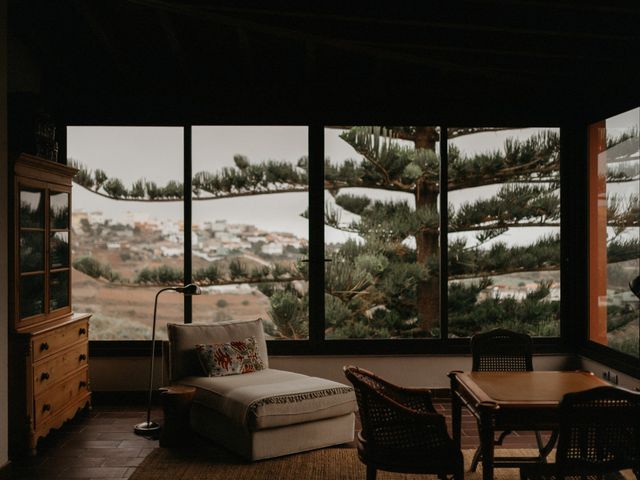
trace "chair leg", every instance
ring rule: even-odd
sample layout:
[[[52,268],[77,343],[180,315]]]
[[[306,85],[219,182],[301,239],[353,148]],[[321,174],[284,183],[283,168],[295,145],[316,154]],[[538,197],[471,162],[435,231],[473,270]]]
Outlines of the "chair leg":
[[[548,442],[545,445],[539,431],[535,431],[536,439],[540,455],[539,457],[540,461],[546,463],[546,457],[550,454],[553,449],[558,438],[558,430],[553,430]]]
[[[479,463],[481,459],[481,451],[480,447],[478,447],[475,452],[472,460],[470,468],[470,472],[475,472]]]
[[[376,468],[370,465],[367,465],[366,470],[366,480],[376,480],[377,472]]]
[[[453,476],[453,480],[464,480],[464,465],[462,462],[456,469],[456,470]]]

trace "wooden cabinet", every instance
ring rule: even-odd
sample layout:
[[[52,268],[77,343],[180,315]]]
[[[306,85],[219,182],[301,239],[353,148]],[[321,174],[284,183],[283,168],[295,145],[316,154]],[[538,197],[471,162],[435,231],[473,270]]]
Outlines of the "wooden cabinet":
[[[13,273],[11,307],[12,325],[10,337],[10,437],[12,454],[18,454],[28,449],[34,450],[39,439],[47,435],[51,429],[59,427],[81,409],[91,404],[88,373],[88,339],[90,314],[73,314],[71,306],[71,199],[72,179],[76,169],[23,153],[15,160],[14,169],[12,221],[14,234],[12,245]]]

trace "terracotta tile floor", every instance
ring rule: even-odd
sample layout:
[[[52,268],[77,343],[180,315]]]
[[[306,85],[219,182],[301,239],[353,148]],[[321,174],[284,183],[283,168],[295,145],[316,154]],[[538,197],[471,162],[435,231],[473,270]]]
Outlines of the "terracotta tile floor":
[[[41,441],[36,457],[26,457],[14,460],[11,479],[30,480],[69,479],[80,480],[113,478],[126,479],[154,448],[159,448],[158,441],[138,437],[133,432],[133,425],[145,419],[144,406],[116,406],[98,405],[90,412],[80,414],[73,420]],[[462,429],[462,448],[466,449],[475,448],[478,444],[476,424],[470,414],[463,410]],[[515,432],[505,441],[505,447],[519,448],[534,447],[536,443],[532,432]],[[437,410],[446,416],[450,427],[450,404],[448,400],[437,399],[435,403]],[[154,409],[152,418],[160,420],[162,416],[160,409]]]

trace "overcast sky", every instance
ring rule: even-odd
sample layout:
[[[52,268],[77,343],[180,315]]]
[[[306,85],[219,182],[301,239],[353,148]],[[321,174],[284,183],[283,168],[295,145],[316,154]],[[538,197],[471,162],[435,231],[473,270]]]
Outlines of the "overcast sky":
[[[169,180],[182,180],[183,137],[181,127],[68,127],[68,156],[93,170],[100,167],[111,177],[121,178],[126,185],[139,178],[152,180],[163,186]],[[193,131],[193,172],[216,171],[225,166],[234,166],[233,155],[240,154],[247,156],[251,162],[256,163],[271,159],[295,163],[308,152],[308,135],[306,126],[194,126]],[[193,224],[220,219],[233,223],[252,224],[269,231],[287,231],[308,239],[308,221],[299,216],[308,206],[307,193],[287,193],[193,202]],[[74,190],[74,210],[102,211],[106,217],[116,220],[125,216],[128,211],[148,213],[152,217],[182,220],[182,202],[151,203],[108,200],[75,185]],[[484,133],[460,137],[452,140],[463,153],[472,154],[501,148],[507,138],[527,139],[541,129],[525,129]],[[349,158],[359,158],[358,154],[345,142],[339,138],[340,130],[325,129],[325,154],[334,162],[341,162]],[[512,229],[501,238],[511,244],[529,243],[539,236],[553,232],[557,229],[539,228],[535,229]],[[492,196],[499,187],[491,186],[449,193],[449,201],[457,206],[462,202]],[[413,196],[365,189],[344,189],[352,193],[365,194],[377,199],[405,199],[413,206]],[[638,109],[613,118],[607,124],[607,128],[623,127],[638,123]],[[344,240],[345,235],[328,227],[325,234],[328,242]],[[344,214],[342,220],[350,221],[349,214]]]

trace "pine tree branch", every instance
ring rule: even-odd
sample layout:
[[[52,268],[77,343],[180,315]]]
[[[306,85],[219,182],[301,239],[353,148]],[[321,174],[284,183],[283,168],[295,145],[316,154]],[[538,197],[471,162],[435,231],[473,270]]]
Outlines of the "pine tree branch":
[[[503,275],[517,273],[537,272],[552,271],[560,271],[560,264],[550,264],[548,265],[532,268],[524,268],[514,267],[498,270],[500,271],[480,271],[469,273],[449,275],[448,280],[460,280],[477,278]]]
[[[499,131],[512,130],[512,127],[502,127],[504,128],[496,127],[480,127],[476,128],[448,128],[448,138],[451,139],[467,135],[479,133],[490,132],[495,132]]]
[[[309,190],[308,186],[306,187],[287,187],[289,188],[280,187],[275,189],[250,191],[231,193],[226,193],[215,196],[193,196],[191,201],[204,201],[220,199],[234,198],[269,194],[280,193],[293,193],[308,192]],[[76,184],[79,186],[90,192],[107,199],[119,201],[134,202],[145,202],[150,203],[183,201],[183,198],[153,198],[115,197],[96,190],[92,189],[80,184]]]

